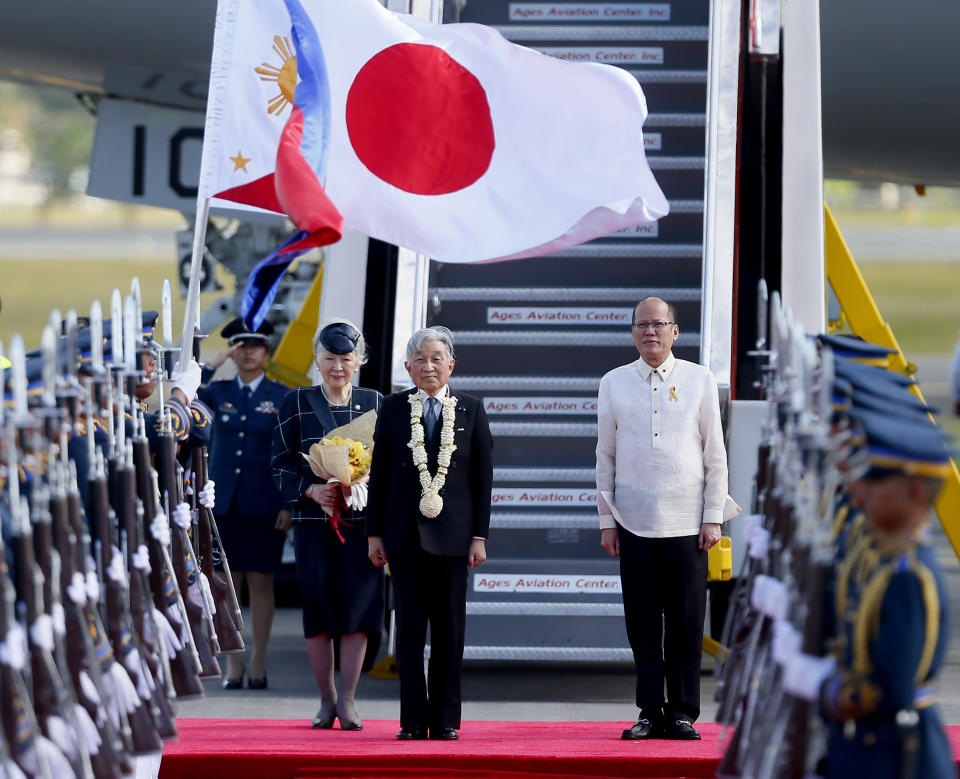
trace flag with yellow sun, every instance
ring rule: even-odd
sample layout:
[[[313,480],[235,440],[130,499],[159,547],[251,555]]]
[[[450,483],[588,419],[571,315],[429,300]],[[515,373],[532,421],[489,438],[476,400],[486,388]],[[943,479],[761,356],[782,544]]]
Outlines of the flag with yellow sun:
[[[471,262],[539,256],[661,218],[670,209],[645,157],[642,126],[647,114],[646,100],[635,77],[613,66],[562,61],[507,41],[496,29],[473,24],[439,25],[385,9],[377,0],[219,0],[199,193],[201,198],[221,198],[288,215],[307,237],[284,248],[284,253],[337,241],[345,227],[446,262]]]
[[[274,172],[280,134],[290,114],[298,78],[296,56],[290,37],[290,20],[282,4],[274,0],[244,0],[244,3],[227,3],[230,13],[219,15],[212,65],[200,184],[200,197],[212,197],[226,190],[253,184]],[[245,207],[231,202],[229,207]]]

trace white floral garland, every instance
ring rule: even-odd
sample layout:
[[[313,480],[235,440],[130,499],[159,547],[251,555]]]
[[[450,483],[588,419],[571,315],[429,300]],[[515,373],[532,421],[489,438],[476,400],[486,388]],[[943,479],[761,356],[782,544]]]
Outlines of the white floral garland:
[[[428,468],[428,457],[424,446],[425,434],[422,422],[423,404],[419,391],[407,396],[411,407],[411,437],[407,447],[411,448],[414,465],[418,468],[422,494],[419,508],[424,517],[433,518],[441,513],[443,506],[443,498],[438,494],[444,485],[453,452],[458,448],[454,444],[454,421],[457,398],[452,396],[441,399],[442,409],[442,422],[436,475],[431,477]]]

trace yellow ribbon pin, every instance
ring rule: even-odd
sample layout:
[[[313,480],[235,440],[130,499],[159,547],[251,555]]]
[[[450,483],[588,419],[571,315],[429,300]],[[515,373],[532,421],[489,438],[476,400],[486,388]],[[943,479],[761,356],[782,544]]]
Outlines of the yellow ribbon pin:
[[[678,397],[676,389],[676,386],[671,386],[669,401],[678,401]]]

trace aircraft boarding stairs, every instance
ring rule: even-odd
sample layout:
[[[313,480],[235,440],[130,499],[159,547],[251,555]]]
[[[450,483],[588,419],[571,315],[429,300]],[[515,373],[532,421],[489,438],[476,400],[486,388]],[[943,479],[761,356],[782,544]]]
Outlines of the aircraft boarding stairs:
[[[488,562],[469,573],[465,659],[482,660],[626,661],[631,658],[623,622],[617,562],[600,547],[595,492],[596,399],[600,376],[612,368],[637,359],[631,332],[632,306],[644,296],[657,295],[676,304],[681,331],[675,355],[698,361],[700,340],[709,8],[707,2],[572,4],[489,0],[467,4],[460,20],[495,25],[509,40],[566,58],[623,62],[644,88],[650,113],[643,132],[649,162],[671,205],[671,214],[657,223],[542,258],[478,265],[430,264],[428,323],[448,325],[455,333],[457,368],[451,383],[456,390],[483,397],[494,438],[494,484]],[[630,8],[639,19],[548,21],[550,10],[575,8],[588,12]]]

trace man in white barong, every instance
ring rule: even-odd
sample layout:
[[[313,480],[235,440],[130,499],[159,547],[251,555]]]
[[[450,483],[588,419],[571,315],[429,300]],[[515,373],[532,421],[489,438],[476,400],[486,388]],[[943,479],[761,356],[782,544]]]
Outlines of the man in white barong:
[[[640,712],[635,724],[621,733],[624,740],[659,738],[694,740],[701,738],[693,726],[700,712],[700,664],[706,596],[707,551],[719,541],[727,486],[727,468],[716,381],[707,368],[675,357],[671,348],[680,334],[675,308],[660,298],[647,297],[635,307],[632,326],[634,342],[641,358],[611,371],[602,378],[599,391],[596,475],[602,546],[612,556],[619,556],[626,627],[637,670],[636,702]]]

